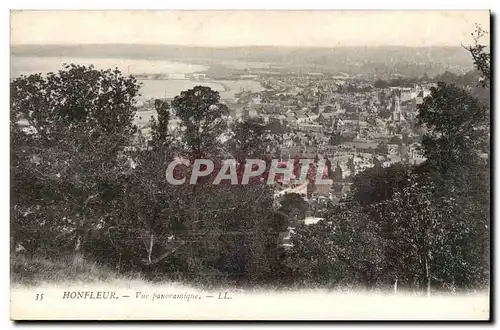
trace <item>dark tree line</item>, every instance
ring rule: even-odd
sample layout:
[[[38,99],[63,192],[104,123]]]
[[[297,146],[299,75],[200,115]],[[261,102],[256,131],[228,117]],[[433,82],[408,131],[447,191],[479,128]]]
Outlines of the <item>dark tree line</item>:
[[[264,135],[265,125],[258,122],[240,123],[228,128],[223,116],[227,115],[227,108],[219,102],[219,94],[202,85],[183,92],[170,103],[158,99],[154,105],[159,117],[151,122],[151,141],[145,141],[133,123],[135,101],[140,87],[134,78],[124,76],[117,70],[97,70],[92,67],[68,65],[55,74],[22,76],[11,83],[11,190],[11,242],[13,247],[22,246],[28,254],[52,257],[66,253],[76,253],[96,260],[120,271],[136,270],[149,275],[181,276],[185,279],[209,281],[220,280],[243,282],[273,279],[273,267],[279,257],[278,235],[287,228],[286,215],[275,212],[272,189],[266,185],[210,185],[201,180],[195,185],[172,186],[166,181],[165,168],[175,157],[184,157],[192,162],[198,158],[210,158],[221,168],[224,158],[258,158],[272,141]],[[171,109],[180,118],[183,129],[180,137],[171,135],[168,126]]]

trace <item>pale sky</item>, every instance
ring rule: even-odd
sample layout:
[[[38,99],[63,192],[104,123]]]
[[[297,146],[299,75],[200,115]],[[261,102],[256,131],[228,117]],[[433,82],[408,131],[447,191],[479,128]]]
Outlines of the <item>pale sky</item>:
[[[471,33],[475,28],[475,23],[479,23],[485,30],[489,31],[489,11],[484,11],[11,11],[11,44],[82,44],[97,43],[164,44],[198,46],[306,46],[315,47],[395,45],[402,46],[458,46],[471,43]]]

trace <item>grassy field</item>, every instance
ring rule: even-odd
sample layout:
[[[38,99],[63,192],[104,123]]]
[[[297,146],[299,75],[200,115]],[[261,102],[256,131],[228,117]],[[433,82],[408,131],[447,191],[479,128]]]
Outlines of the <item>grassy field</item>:
[[[69,281],[76,284],[114,283],[118,283],[122,281],[126,283],[131,282],[145,283],[140,274],[119,274],[114,270],[86,259],[79,255],[67,255],[52,259],[41,257],[27,257],[23,255],[11,256],[11,285],[20,287],[23,286],[37,286],[56,283],[64,283]]]
[[[153,319],[242,320],[383,320],[387,319],[404,320],[471,320],[487,320],[489,316],[489,297],[487,292],[452,294],[435,294],[429,298],[424,295],[411,293],[399,293],[367,292],[351,290],[327,290],[319,289],[301,290],[291,287],[287,290],[277,290],[257,288],[239,289],[231,287],[208,288],[194,287],[172,282],[148,282],[139,274],[119,274],[113,270],[78,256],[67,256],[52,260],[41,258],[28,258],[24,256],[13,256],[11,260],[11,318],[16,319],[115,319]],[[66,291],[114,291],[120,299],[114,300],[62,299]],[[195,299],[169,299],[161,298],[172,294],[182,296],[188,293],[200,297]],[[39,302],[36,298],[36,293],[44,293],[44,300]]]

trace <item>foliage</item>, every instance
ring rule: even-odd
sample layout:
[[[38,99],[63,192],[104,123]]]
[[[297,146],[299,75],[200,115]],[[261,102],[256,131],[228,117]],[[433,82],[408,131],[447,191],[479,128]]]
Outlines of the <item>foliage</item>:
[[[480,74],[477,70],[472,70],[462,75],[453,73],[449,71],[446,71],[442,74],[438,75],[433,78],[436,83],[443,82],[447,84],[455,84],[459,86],[465,87],[470,86],[476,86],[479,81]]]
[[[400,146],[401,144],[402,146],[402,140],[398,136],[394,136],[390,138],[389,143],[390,144],[396,144]]]
[[[423,104],[419,105],[418,124],[424,126],[428,131],[423,138],[422,145],[424,153],[428,160],[437,166],[443,171],[449,170],[450,165],[467,163],[471,164],[477,157],[478,152],[486,151],[489,126],[489,121],[487,107],[464,90],[454,85],[447,85],[440,82],[437,87],[431,88],[431,96],[425,99]]]
[[[487,33],[480,25],[476,24],[476,28],[474,33],[471,33],[474,39],[474,44],[469,46],[465,47],[470,53],[472,57],[475,67],[481,72],[483,80],[481,82],[482,87],[489,87],[491,78],[491,55],[485,51],[487,48],[487,46],[482,44],[480,41]]]
[[[107,207],[114,194],[113,186],[118,176],[130,166],[123,150],[130,142],[136,130],[132,123],[135,111],[134,104],[139,87],[134,78],[124,76],[117,70],[95,70],[92,66],[66,65],[63,70],[43,76],[38,74],[16,78],[11,83],[11,129],[13,138],[11,143],[12,163],[12,193],[14,197],[11,202],[13,233],[16,241],[30,245],[32,230],[49,230],[64,243],[69,235],[73,235],[74,250],[79,251],[82,238],[92,227],[99,226],[113,211]],[[33,221],[39,222],[39,227],[28,224]],[[23,130],[22,121],[27,123]],[[31,246],[35,249],[41,246]]]
[[[173,100],[171,106],[181,121],[185,129],[183,133],[183,138],[185,151],[191,154],[188,156],[192,159],[204,158],[209,155],[216,156],[221,148],[221,141],[220,139],[226,128],[226,123],[221,117],[228,113],[227,106],[219,102],[220,98],[218,92],[212,91],[209,87],[199,86],[195,86],[194,88],[183,92]]]
[[[377,88],[382,89],[389,88],[389,84],[385,81],[380,79],[374,82],[374,87]]]
[[[376,286],[382,270],[380,266],[383,258],[384,242],[380,239],[379,229],[376,223],[372,222],[360,208],[355,206],[337,206],[331,210],[324,220],[314,225],[298,227],[292,241],[294,246],[287,259],[287,266],[293,277],[304,284],[309,285],[326,285],[330,287],[341,286],[366,286],[371,289]]]
[[[382,155],[387,155],[388,153],[388,145],[385,143],[379,143],[376,148],[376,152]]]
[[[280,203],[281,205],[279,211],[284,213],[296,223],[305,218],[309,205],[303,198],[303,197],[298,194],[294,193],[289,193],[284,195]],[[286,225],[282,230],[282,231],[286,230]]]
[[[245,159],[261,159],[271,146],[272,145],[273,137],[267,130],[263,120],[257,119],[250,119],[244,122],[238,122],[233,125],[233,133],[231,138],[228,142],[229,150],[230,154],[240,163],[244,163]]]

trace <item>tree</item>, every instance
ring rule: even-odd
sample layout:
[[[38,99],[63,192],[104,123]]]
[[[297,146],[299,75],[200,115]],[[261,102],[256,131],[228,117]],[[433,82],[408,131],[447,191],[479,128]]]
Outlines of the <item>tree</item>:
[[[152,144],[157,147],[171,141],[169,138],[169,131],[168,126],[170,118],[170,107],[167,101],[158,99],[156,99],[154,103],[154,107],[156,111],[158,116],[158,120],[152,119],[151,124],[152,140]]]
[[[488,104],[479,100],[460,87],[439,82],[437,87],[431,89],[431,94],[419,107],[418,124],[426,129],[422,142],[423,151],[428,160],[419,169],[422,174],[421,185],[426,187],[425,192],[421,192],[420,196],[428,196],[426,204],[433,210],[427,217],[426,223],[433,224],[436,244],[430,253],[434,256],[428,260],[434,269],[432,273],[442,286],[475,287],[484,284],[489,272],[488,268],[489,240],[489,188],[488,184],[489,172],[488,158],[484,159],[482,155],[488,150],[489,124]],[[430,274],[428,274],[428,287],[430,287]]]
[[[130,142],[137,129],[132,123],[139,86],[134,77],[124,77],[119,70],[99,70],[89,67],[71,64],[66,66],[57,73],[50,73],[45,76],[35,74],[14,79],[11,83],[11,115],[12,149],[16,155],[11,166],[14,179],[13,220],[20,221],[24,214],[36,211],[41,224],[53,224],[60,237],[70,233],[74,236],[73,249],[79,251],[90,228],[100,224],[113,210],[106,207],[114,198],[114,183],[121,172],[131,167],[123,150]],[[39,198],[27,199],[18,197],[25,194]],[[22,131],[19,126],[23,121],[27,124]],[[14,222],[13,229],[18,225]]]
[[[209,185],[198,182],[190,188],[180,186],[175,188],[163,187],[165,199],[178,200],[182,205],[166,205],[167,209],[174,211],[174,216],[165,213],[163,222],[171,223],[176,213],[184,209],[184,215],[178,224],[183,228],[181,232],[171,231],[166,233],[174,235],[174,241],[179,242],[175,255],[165,253],[170,257],[168,262],[163,262],[157,266],[166,267],[171,270],[186,272],[190,274],[208,274],[206,279],[203,275],[195,275],[198,281],[208,281],[221,280],[217,276],[227,279],[239,281],[249,281],[263,278],[269,271],[278,256],[276,251],[278,233],[283,230],[280,216],[275,214],[273,207],[273,197],[271,188],[266,185],[231,185],[227,184]],[[192,161],[197,158],[210,158],[214,161],[216,170],[220,168],[222,162],[220,157],[227,150],[233,152],[242,159],[250,156],[259,158],[267,139],[262,133],[266,132],[260,122],[253,121],[235,125],[233,134],[228,134],[223,117],[226,113],[226,106],[220,103],[218,93],[204,87],[199,86],[182,93],[172,101],[171,107],[179,117],[184,128],[179,153],[188,157]],[[224,134],[228,140],[224,142],[220,137]],[[185,194],[186,189],[192,192]]]
[[[260,159],[271,145],[273,138],[266,128],[266,127],[262,119],[250,119],[246,121],[234,124],[232,138],[228,141],[229,151],[241,165],[244,163],[246,159]]]
[[[419,108],[418,123],[426,127],[427,133],[423,136],[422,146],[427,159],[425,166],[430,174],[428,180],[433,188],[431,197],[436,201],[454,201],[448,208],[450,215],[448,224],[454,224],[445,228],[447,242],[453,251],[461,251],[459,255],[442,257],[448,268],[443,272],[444,276],[463,286],[479,284],[488,275],[489,233],[489,158],[487,153],[489,141],[489,125],[488,106],[457,86],[440,83],[437,88],[432,89],[431,94]],[[442,205],[437,204],[436,210],[445,209]],[[471,247],[468,242],[477,242]],[[468,265],[467,269],[463,269],[464,264]]]
[[[425,127],[428,131],[423,137],[422,145],[425,157],[442,171],[449,171],[450,167],[455,165],[474,162],[478,160],[479,152],[486,151],[489,121],[487,108],[475,98],[464,90],[454,85],[448,85],[438,82],[438,86],[431,89],[431,94],[419,107],[417,118],[418,124]]]
[[[366,206],[392,199],[395,191],[400,187],[404,186],[407,178],[409,169],[407,166],[400,164],[396,164],[386,168],[369,168],[358,174],[352,180],[353,184],[351,189],[353,192],[354,200],[358,201],[361,205]]]
[[[342,169],[339,164],[338,162],[331,176],[331,179],[335,182],[341,182],[343,178]]]
[[[389,88],[389,86],[388,82],[378,79],[380,80],[375,81],[374,86],[375,88],[384,89]]]
[[[394,136],[390,138],[389,143],[390,144],[395,144],[401,146],[402,144],[402,140],[398,136]]]
[[[222,118],[228,111],[227,106],[221,103],[219,93],[203,86],[195,86],[194,88],[183,92],[172,101],[171,106],[181,121],[182,126],[186,129],[183,133],[183,139],[186,151],[190,153],[188,157],[192,160],[209,156],[216,156],[221,150],[221,137],[226,129],[226,123]]]
[[[380,143],[377,145],[376,152],[383,155],[387,155],[389,153],[388,146],[386,143]]]
[[[412,169],[405,184],[396,189],[392,198],[369,208],[381,212],[379,218],[391,224],[390,230],[385,231],[384,237],[388,240],[388,253],[386,259],[386,272],[407,285],[421,287],[429,296],[432,288],[454,290],[458,288],[480,288],[486,283],[488,271],[483,258],[486,246],[482,242],[488,217],[475,212],[482,201],[476,199],[470,204],[460,192],[452,193],[443,193],[443,183],[449,187],[451,183],[436,180],[436,174],[428,165]]]
[[[292,239],[293,247],[289,253],[286,264],[293,277],[306,285],[326,285],[330,287],[356,287],[375,288],[381,275],[384,246],[384,242],[381,238],[377,224],[368,220],[368,215],[355,205],[339,205],[329,210],[325,220],[313,225],[304,225],[298,226]]]
[[[309,205],[304,199],[303,197],[298,194],[294,193],[284,194],[282,201],[280,202],[281,206],[280,205],[279,211],[285,213],[288,217],[292,219],[296,222],[301,220],[305,218]]]
[[[184,143],[184,149],[192,165],[196,159],[205,158],[210,155],[213,159],[218,156],[222,148],[222,136],[226,129],[226,123],[221,117],[227,113],[227,108],[224,104],[220,103],[220,97],[218,92],[212,90],[208,87],[200,86],[195,86],[194,88],[183,92],[172,101],[171,105],[177,115],[181,120],[182,125],[184,128],[182,139]],[[192,208],[193,212],[192,219],[193,224],[198,223],[198,212],[196,188],[196,183],[192,187]]]
[[[445,243],[446,234],[443,230],[443,208],[439,211],[433,207],[439,204],[433,199],[432,190],[425,181],[420,179],[415,173],[411,173],[402,187],[395,190],[392,198],[372,208],[382,211],[381,219],[388,221],[390,225],[384,233],[390,253],[386,255],[386,273],[392,275],[394,280],[411,285],[416,285],[426,288],[427,294],[430,295],[431,283],[435,276],[433,276],[434,257]]]
[[[438,75],[434,78],[435,82],[441,82],[449,84],[456,83],[458,80],[458,75],[453,73],[449,71],[445,71],[443,74],[439,75]]]
[[[480,42],[481,40],[488,32],[482,29],[480,25],[476,24],[476,28],[474,33],[470,33],[473,37],[474,43],[468,46],[464,46],[465,49],[469,51],[473,59],[474,64],[477,69],[482,73],[483,79],[481,83],[483,87],[489,87],[491,76],[491,65],[490,63],[491,59],[491,55],[485,51],[487,47]]]
[[[335,146],[341,144],[346,141],[346,138],[341,135],[343,134],[336,133],[332,133],[329,137],[329,144],[333,146]]]

